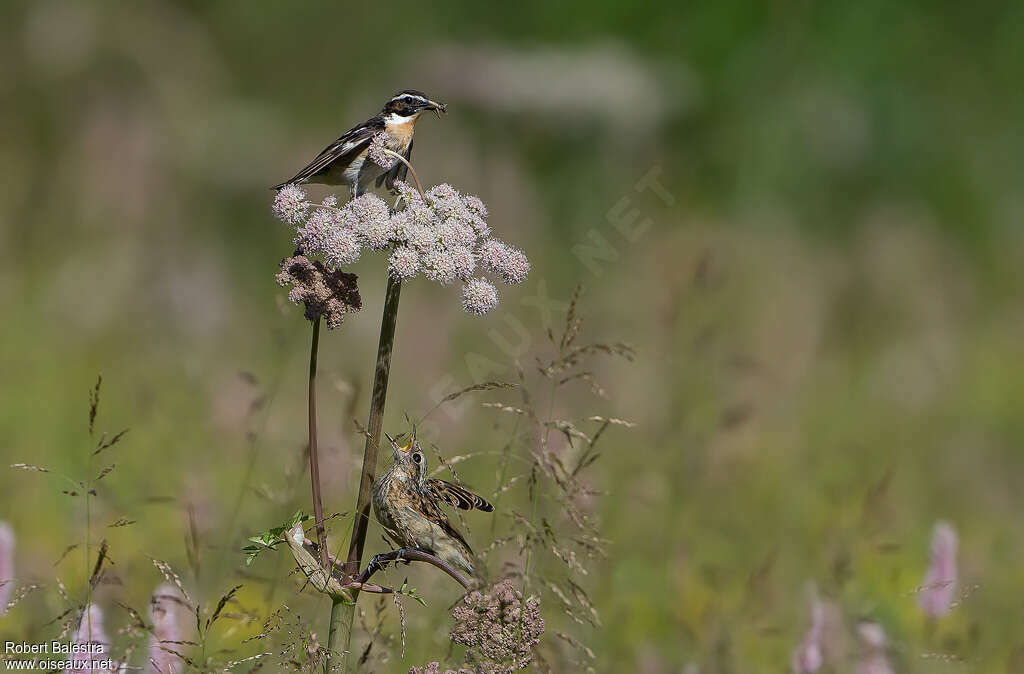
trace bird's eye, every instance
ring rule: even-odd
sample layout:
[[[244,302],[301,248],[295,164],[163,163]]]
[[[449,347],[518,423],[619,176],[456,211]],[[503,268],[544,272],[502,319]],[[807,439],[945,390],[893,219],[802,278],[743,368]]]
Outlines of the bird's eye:
[[[420,464],[422,460],[422,455],[418,453],[414,453],[412,459],[413,457],[413,461],[417,464]]]

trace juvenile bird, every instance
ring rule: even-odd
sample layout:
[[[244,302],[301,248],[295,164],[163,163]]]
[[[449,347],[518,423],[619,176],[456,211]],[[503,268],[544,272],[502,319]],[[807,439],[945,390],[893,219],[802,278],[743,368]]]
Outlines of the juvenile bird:
[[[420,115],[426,111],[433,111],[440,117],[446,110],[446,105],[430,100],[424,93],[414,90],[406,90],[397,94],[386,103],[380,113],[351,129],[325,148],[319,155],[290,179],[272,187],[276,190],[293,183],[316,183],[330,185],[348,185],[353,198],[364,193],[374,181],[379,188],[383,183],[390,190],[396,180],[404,180],[407,169],[403,163],[396,161],[393,167],[386,170],[368,158],[369,147],[374,137],[381,133],[385,134],[384,147],[405,157],[407,161],[411,158],[415,125]]]
[[[441,502],[464,510],[478,509],[485,512],[493,512],[493,506],[481,497],[456,484],[427,476],[426,457],[414,433],[406,446],[400,446],[391,436],[386,434],[393,451],[393,465],[375,482],[373,490],[373,506],[377,518],[389,537],[401,547],[413,547],[429,553],[478,578],[482,577],[482,570],[465,538],[453,528],[446,514],[441,508]]]

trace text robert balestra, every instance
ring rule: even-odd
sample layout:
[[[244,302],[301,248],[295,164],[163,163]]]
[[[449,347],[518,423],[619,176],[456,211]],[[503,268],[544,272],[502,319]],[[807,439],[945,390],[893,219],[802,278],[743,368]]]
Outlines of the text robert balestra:
[[[103,644],[95,642],[79,643],[67,643],[56,641],[34,643],[23,641],[19,642],[5,641],[5,654],[58,654],[62,655],[77,654],[102,654],[105,648]]]

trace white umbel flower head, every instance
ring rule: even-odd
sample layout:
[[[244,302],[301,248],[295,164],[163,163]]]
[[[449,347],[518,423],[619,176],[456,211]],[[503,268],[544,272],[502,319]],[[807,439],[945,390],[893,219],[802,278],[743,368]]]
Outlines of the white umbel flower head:
[[[390,274],[394,278],[402,280],[407,280],[415,277],[421,270],[422,266],[419,255],[414,249],[408,246],[398,246],[391,254],[388,265]]]
[[[498,302],[497,290],[491,282],[484,278],[475,278],[467,282],[463,287],[463,307],[466,312],[476,315],[484,315],[497,306]]]
[[[463,306],[470,314],[481,315],[493,309],[498,301],[497,289],[490,280],[473,277],[482,271],[491,272],[509,284],[523,283],[530,270],[530,262],[521,251],[497,239],[490,238],[491,229],[486,222],[487,208],[478,197],[462,194],[449,184],[435,185],[423,195],[404,181],[395,181],[400,207],[394,213],[383,200],[372,194],[364,194],[339,207],[336,198],[329,197],[319,204],[311,204],[303,190],[295,185],[285,186],[274,200],[274,213],[281,219],[296,226],[295,242],[306,265],[326,267],[321,273],[340,273],[340,268],[358,261],[363,250],[388,251],[388,272],[392,279],[405,281],[421,275],[445,286],[458,280],[463,282]],[[318,301],[320,289],[303,282],[293,288],[289,296],[292,301],[310,306],[310,298]],[[371,144],[371,154],[382,154],[388,140],[385,134],[378,134]],[[313,315],[318,315],[318,305],[315,300]]]
[[[306,193],[303,189],[293,184],[289,184],[280,189],[276,194],[273,205],[274,215],[285,223],[295,225],[301,223],[304,219],[310,206]]]
[[[471,248],[465,247],[456,247],[451,250],[451,254],[456,276],[463,281],[468,281],[472,275],[476,267],[476,260]]]
[[[386,132],[380,132],[373,137],[368,148],[368,156],[370,160],[386,171],[391,169],[398,160],[393,155],[389,154],[390,150],[387,146],[387,142],[389,138]]]
[[[446,285],[452,282],[458,278],[458,271],[456,267],[454,258],[451,253],[444,249],[436,248],[420,256],[424,266],[424,273],[427,278],[442,285]]]
[[[347,224],[360,238],[363,244],[374,250],[384,250],[391,242],[392,228],[389,209],[386,203],[377,196],[370,194],[364,194],[350,201],[345,207],[345,219]]]
[[[471,213],[483,220],[486,220],[488,213],[486,206],[477,196],[469,195],[464,198],[464,203]]]
[[[324,199],[321,205],[315,207],[303,226],[296,229],[295,245],[302,250],[310,253],[325,252],[327,239],[330,233],[341,226],[341,212],[336,207],[337,199],[332,196]]]
[[[347,228],[333,228],[326,232],[322,249],[325,263],[332,269],[336,269],[341,266],[355,263],[360,258],[361,248],[359,240],[355,232]]]
[[[500,275],[505,282],[509,284],[521,283],[528,275],[530,268],[530,263],[522,252],[496,239],[488,239],[482,243],[478,251],[481,264],[486,268]]]
[[[433,248],[438,242],[438,235],[437,231],[429,226],[414,222],[407,225],[405,229],[408,243],[418,249],[423,250],[428,250]]]

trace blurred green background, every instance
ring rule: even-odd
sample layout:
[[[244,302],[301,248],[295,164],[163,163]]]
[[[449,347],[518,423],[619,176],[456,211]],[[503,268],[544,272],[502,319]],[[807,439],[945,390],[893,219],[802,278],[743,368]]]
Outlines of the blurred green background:
[[[85,2],[46,1],[0,5],[0,160],[5,167],[0,196],[0,443],[5,463],[28,462],[76,477],[87,471],[87,392],[100,371],[105,377],[98,429],[131,431],[97,466],[117,462],[93,503],[93,537],[109,539],[118,582],[97,592],[112,634],[127,618],[115,601],[142,607],[160,578],[146,556],[168,560],[206,603],[239,581],[241,606],[261,615],[287,602],[325,639],[326,607],[286,577],[286,553],[264,555],[240,579],[243,540],[308,505],[308,479],[302,471],[308,325],[271,279],[292,238],[269,212],[274,185],[401,88],[417,88],[449,104],[449,116],[420,122],[414,161],[426,184],[448,182],[486,201],[496,233],[528,253],[534,268],[525,285],[503,289],[500,310],[477,320],[458,309],[458,290],[413,281],[403,294],[385,429],[401,432],[445,394],[482,378],[514,379],[513,359],[530,368],[546,347],[546,314],[536,309],[538,295],[565,302],[580,282],[586,339],[629,342],[639,350],[635,363],[595,360],[592,370],[608,397],[594,398],[585,384],[568,388],[556,407],[564,417],[616,416],[638,424],[609,430],[589,479],[603,493],[586,506],[610,542],[608,560],[585,560],[584,585],[601,616],[601,629],[574,624],[545,594],[546,650],[557,671],[575,671],[578,654],[554,633],[563,630],[593,648],[595,671],[784,672],[808,622],[808,584],[841,606],[851,644],[837,671],[854,671],[856,620],[880,622],[898,672],[1024,672],[1024,292],[1024,57],[1024,3],[704,2],[421,3]],[[54,566],[66,546],[84,539],[85,511],[57,477],[0,469],[1,516],[17,531],[17,578],[47,584],[0,619],[4,638],[47,638],[62,607],[54,576],[80,597],[87,563],[79,549]],[[321,341],[321,418],[329,511],[351,510],[362,447],[352,419],[365,423],[384,283],[384,259],[366,255],[357,266],[365,309]],[[409,634],[405,660],[393,641],[374,671],[400,671],[447,654],[447,607],[459,594],[430,568],[406,572],[430,606],[406,606]],[[960,604],[943,620],[927,623],[913,595],[925,574],[932,525],[947,519],[960,531]],[[478,402],[515,399],[492,391],[435,415],[430,438],[447,456],[502,447],[509,422]],[[461,463],[460,474],[486,494],[498,488],[493,456]],[[508,522],[471,515],[471,539],[483,548]],[[613,223],[634,209],[649,227],[628,238]],[[259,627],[240,623],[216,637],[232,647]],[[191,509],[200,560],[186,554]],[[666,192],[636,188],[643,176],[655,176]],[[397,634],[397,616],[389,602],[384,632]],[[566,571],[549,559],[541,568],[555,580]],[[137,524],[95,531],[123,515]],[[384,549],[378,531],[370,529],[369,551]],[[344,539],[349,521],[336,520],[331,533]],[[521,482],[508,498],[527,499]]]

